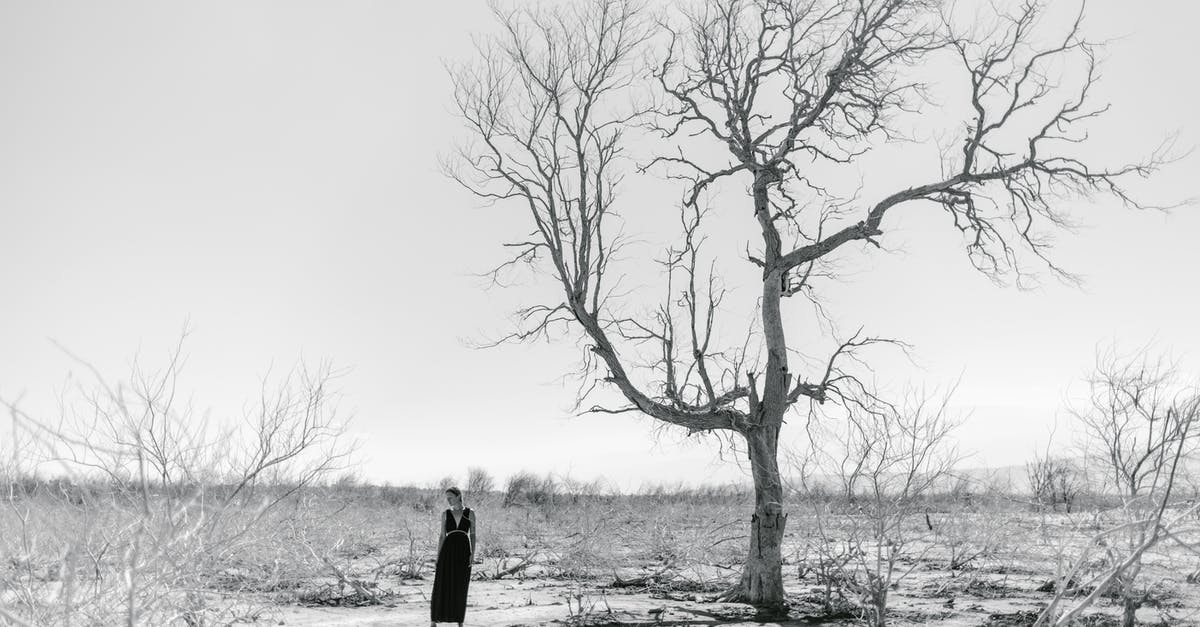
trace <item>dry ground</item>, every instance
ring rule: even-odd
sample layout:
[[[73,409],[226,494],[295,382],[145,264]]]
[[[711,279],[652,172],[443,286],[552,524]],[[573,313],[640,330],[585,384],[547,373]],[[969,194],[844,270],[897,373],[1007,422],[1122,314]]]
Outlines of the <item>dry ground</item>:
[[[803,502],[792,503],[786,545],[785,584],[793,617],[785,622],[758,622],[745,606],[712,601],[736,572],[745,548],[746,497],[698,498],[679,496],[562,499],[553,502],[502,507],[497,496],[470,504],[479,512],[480,548],[467,612],[468,626],[562,625],[784,625],[853,624],[859,620],[851,598],[835,603],[833,612],[823,604],[825,586],[838,587],[813,566],[822,544],[837,543],[837,535],[849,528],[849,516],[825,517],[825,535],[818,533],[816,519]],[[311,494],[274,513],[239,550],[205,578],[206,624],[364,625],[426,625],[438,518],[443,506],[436,491],[382,491],[360,488]],[[1046,583],[1087,544],[1094,531],[1109,523],[1098,513],[1040,515],[1001,498],[930,511],[931,533],[921,515],[911,520],[909,557],[896,570],[903,576],[890,595],[890,625],[1028,625],[1051,596]],[[1199,558],[1171,549],[1151,555],[1143,581],[1153,584],[1138,619],[1146,624],[1200,624]],[[52,601],[56,588],[52,569],[16,568],[11,557],[21,547],[6,533],[0,606],[19,613],[13,586],[23,572],[42,572],[43,597]],[[1107,598],[1089,612],[1086,624],[1111,624],[1119,609]],[[46,561],[54,558],[52,547],[43,540]]]

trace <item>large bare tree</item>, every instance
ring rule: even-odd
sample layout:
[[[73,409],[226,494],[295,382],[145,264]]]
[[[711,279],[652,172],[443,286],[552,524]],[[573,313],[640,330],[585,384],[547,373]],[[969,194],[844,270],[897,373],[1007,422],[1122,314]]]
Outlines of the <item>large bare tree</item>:
[[[871,407],[880,402],[859,379],[863,347],[887,341],[861,334],[833,339],[829,355],[804,372],[791,369],[782,299],[799,294],[813,299],[813,283],[833,277],[833,258],[880,245],[886,216],[901,205],[944,211],[964,237],[967,254],[979,270],[996,279],[1025,276],[1023,257],[1039,260],[1055,276],[1070,277],[1048,259],[1049,233],[1069,223],[1059,198],[1102,194],[1136,207],[1123,180],[1148,174],[1164,162],[1160,152],[1139,163],[1106,166],[1089,161],[1085,127],[1106,109],[1090,101],[1096,73],[1095,47],[1080,34],[1081,12],[1050,39],[1034,36],[1043,6],[1027,1],[1008,14],[964,20],[935,0],[706,0],[651,15],[635,0],[589,0],[528,9],[494,7],[500,32],[478,40],[478,60],[451,68],[455,102],[471,137],[445,165],[449,175],[486,202],[512,202],[527,209],[529,236],[505,243],[514,253],[492,276],[526,264],[553,277],[558,294],[522,309],[510,341],[530,340],[568,329],[585,337],[582,399],[598,389],[618,392],[624,404],[590,406],[594,412],[635,411],[694,432],[730,435],[748,455],[756,493],[747,558],[740,581],[724,597],[782,610],[781,544],[787,519],[776,451],[785,416],[798,405]],[[900,139],[914,115],[947,116],[929,97],[931,66],[957,68],[947,98],[967,103],[967,117],[952,129],[958,135],[924,179],[868,201],[837,191],[817,177],[855,162],[881,143]],[[640,198],[617,195],[624,176],[639,174],[684,188],[678,208],[683,233],[662,259],[667,296],[647,312],[632,312],[614,260],[625,242],[614,224],[622,203],[638,206]],[[745,193],[745,215],[758,234],[742,260],[707,255],[711,191],[721,186]],[[762,283],[745,309],[756,312],[747,334],[731,342],[717,320],[729,294],[723,281],[742,262],[753,264]],[[630,153],[656,137],[657,157],[633,160]]]

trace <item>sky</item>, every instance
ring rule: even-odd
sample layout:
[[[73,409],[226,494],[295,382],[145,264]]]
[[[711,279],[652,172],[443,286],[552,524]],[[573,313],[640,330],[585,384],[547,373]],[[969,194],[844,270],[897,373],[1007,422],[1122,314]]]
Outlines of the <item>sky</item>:
[[[578,356],[572,342],[475,349],[470,344],[505,331],[508,313],[534,294],[535,284],[487,291],[475,276],[504,259],[503,237],[527,230],[516,212],[482,206],[441,174],[437,163],[463,136],[443,62],[470,59],[472,34],[496,28],[484,2],[465,0],[449,11],[435,2],[2,2],[0,15],[0,397],[51,421],[57,389],[82,370],[58,345],[115,379],[127,372],[131,359],[161,364],[187,324],[183,385],[197,405],[217,416],[237,416],[268,373],[327,358],[346,372],[337,381],[352,435],[361,441],[356,472],[369,481],[422,485],[481,466],[500,479],[520,470],[607,481],[628,490],[644,484],[742,481],[746,470],[718,457],[714,444],[658,431],[648,417],[572,414],[573,388],[560,380]],[[1045,444],[1057,420],[1063,432],[1065,403],[1104,342],[1136,347],[1151,342],[1189,363],[1200,350],[1195,272],[1200,265],[1198,206],[1166,213],[1128,211],[1105,199],[1079,211],[1084,227],[1057,240],[1055,262],[1085,277],[1082,288],[1044,279],[1040,288],[1026,291],[996,286],[971,268],[947,217],[928,207],[909,207],[885,224],[890,251],[864,251],[852,277],[824,291],[838,325],[897,337],[913,345],[914,364],[888,355],[877,358],[883,378],[941,387],[959,380],[953,407],[965,418],[958,439],[976,467],[1021,464]],[[1085,26],[1097,38],[1109,39],[1100,95],[1114,107],[1096,127],[1103,157],[1136,158],[1173,132],[1185,148],[1200,143],[1194,120],[1200,89],[1189,77],[1200,46],[1191,29],[1200,10],[1184,2],[1090,1]],[[1150,192],[1163,200],[1198,196],[1194,155],[1156,178]],[[867,181],[902,179],[907,167],[937,167],[936,153],[918,148],[900,165],[855,173]],[[783,439],[798,443],[803,430],[791,428]]]

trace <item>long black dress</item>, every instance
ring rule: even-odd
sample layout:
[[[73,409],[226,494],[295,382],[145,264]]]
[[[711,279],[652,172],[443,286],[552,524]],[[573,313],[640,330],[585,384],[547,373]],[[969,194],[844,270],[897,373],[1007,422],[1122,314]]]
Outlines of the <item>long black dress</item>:
[[[465,508],[458,523],[455,523],[453,514],[448,508],[444,514],[444,529],[447,533],[438,556],[431,600],[431,621],[440,622],[463,622],[464,620],[470,573],[470,560],[471,548],[468,533],[471,529],[470,508]]]

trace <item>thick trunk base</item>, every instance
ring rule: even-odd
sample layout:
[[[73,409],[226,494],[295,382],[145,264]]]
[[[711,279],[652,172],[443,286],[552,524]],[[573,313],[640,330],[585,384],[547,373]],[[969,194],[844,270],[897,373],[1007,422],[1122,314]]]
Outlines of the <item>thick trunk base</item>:
[[[767,508],[766,512],[758,512],[752,518],[749,554],[739,581],[719,596],[717,601],[750,604],[758,610],[759,617],[778,618],[786,617],[788,612],[782,579],[782,545],[787,516],[776,506]]]

